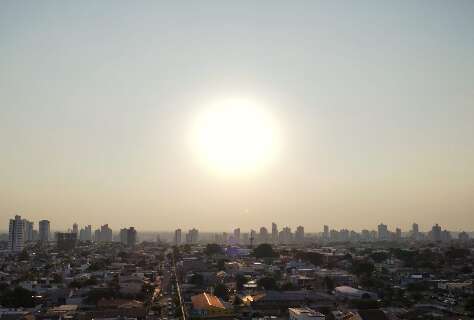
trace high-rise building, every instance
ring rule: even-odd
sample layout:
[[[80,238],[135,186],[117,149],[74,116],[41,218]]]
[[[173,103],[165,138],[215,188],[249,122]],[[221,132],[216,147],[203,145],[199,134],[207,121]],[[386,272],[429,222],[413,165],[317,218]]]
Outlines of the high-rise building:
[[[47,220],[43,220],[39,221],[39,241],[44,242],[48,242],[50,238],[50,222]]]
[[[119,235],[120,241],[122,244],[127,245],[127,229],[125,228],[121,229],[120,230]]]
[[[304,227],[302,226],[298,226],[295,232],[295,240],[297,243],[301,243],[304,242],[304,235],[305,237],[304,231]]]
[[[33,229],[34,223],[26,219],[23,219],[24,233],[24,238],[25,242],[33,241]]]
[[[463,231],[464,232],[460,232],[458,235],[458,239],[461,241],[466,242],[464,241],[469,241],[469,234]]]
[[[431,236],[432,240],[437,241],[441,241],[442,239],[442,231],[441,227],[437,224],[433,226],[431,232]]]
[[[441,241],[445,242],[446,241],[451,241],[452,239],[451,233],[447,230],[443,230],[441,234]]]
[[[106,225],[102,225],[100,231],[100,241],[103,242],[112,242],[112,230],[113,229],[109,228],[108,224],[104,224]]]
[[[254,245],[257,238],[257,233],[256,231],[252,229],[250,232],[249,242],[251,247]]]
[[[19,215],[16,215],[14,219],[10,219],[9,226],[9,236],[8,249],[13,252],[19,252],[24,249],[25,239],[25,231],[24,222]]]
[[[129,227],[129,228],[127,231],[127,246],[132,247],[136,245],[137,241],[137,232],[135,228],[133,227]]]
[[[199,239],[199,232],[197,229],[193,228],[194,229],[189,230],[187,234],[186,235],[186,243],[193,244],[194,244],[198,243]]]
[[[397,241],[401,240],[402,236],[402,230],[400,228],[396,228],[395,237],[395,238]]]
[[[383,241],[385,241],[390,239],[390,236],[387,225],[386,225],[382,223],[379,225],[378,226],[378,240]]]
[[[351,230],[350,233],[349,237],[351,242],[355,242],[360,241],[361,236],[360,235],[360,234],[353,230]]]
[[[413,239],[414,240],[418,240],[419,238],[419,225],[417,223],[413,223],[412,227],[412,231],[411,236]]]
[[[176,229],[174,233],[174,244],[178,246],[181,245],[182,239],[182,230],[180,229]]]
[[[269,238],[269,234],[268,231],[265,227],[261,227],[260,229],[259,238],[259,242],[262,243],[268,243]]]
[[[84,241],[92,241],[92,227],[91,225],[87,225],[86,227],[85,225],[84,232]]]
[[[277,224],[273,222],[272,225],[272,243],[278,243],[278,233],[279,235]]]
[[[324,225],[323,236],[323,240],[328,241],[329,239],[329,227],[328,225]]]
[[[235,243],[239,244],[241,240],[240,238],[241,238],[240,232],[240,228],[236,228],[235,230],[234,228],[233,235]]]
[[[348,229],[341,229],[339,232],[339,241],[345,242],[349,241],[350,237],[350,233]]]
[[[58,249],[65,250],[71,250],[75,248],[77,241],[77,233],[71,232],[58,232],[57,234],[56,232],[56,237]]]
[[[367,241],[372,240],[370,236],[370,231],[366,229],[365,229],[361,231],[361,235],[360,239],[363,241]]]
[[[283,244],[288,244],[292,243],[293,239],[293,235],[291,231],[291,228],[287,226],[288,227],[284,227],[279,233],[279,242]]]
[[[100,229],[96,229],[94,232],[94,241],[96,242],[100,242],[101,240],[101,231]]]
[[[72,233],[75,233],[77,235],[79,234],[78,225],[79,224],[75,223],[73,224]]]
[[[135,246],[136,242],[137,242],[136,231],[134,227],[129,227],[128,229],[126,228],[121,229],[119,234],[120,240],[121,243],[129,247],[131,247]]]

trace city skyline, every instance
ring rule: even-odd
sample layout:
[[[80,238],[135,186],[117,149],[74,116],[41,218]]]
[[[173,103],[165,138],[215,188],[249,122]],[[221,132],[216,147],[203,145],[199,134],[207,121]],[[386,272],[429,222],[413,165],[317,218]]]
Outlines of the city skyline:
[[[186,231],[195,230],[210,234],[217,233],[225,233],[230,232],[234,234],[242,234],[255,232],[257,234],[264,232],[268,234],[268,238],[270,242],[276,235],[277,239],[280,230],[287,228],[293,232],[297,232],[298,228],[303,228],[303,233],[312,234],[323,234],[332,231],[339,231],[343,230],[359,232],[370,231],[376,231],[380,234],[382,232],[395,233],[399,230],[404,234],[413,232],[418,233],[427,233],[433,230],[433,227],[440,226],[438,223],[434,223],[424,228],[420,226],[417,222],[412,222],[409,228],[402,228],[398,226],[390,226],[381,222],[374,227],[367,226],[360,229],[355,229],[348,226],[339,227],[322,224],[319,230],[305,229],[305,225],[296,223],[283,225],[273,222],[260,226],[254,225],[247,229],[240,226],[235,226],[229,229],[212,230],[204,229],[196,229],[196,226],[184,227],[182,226],[172,229],[153,230],[143,229],[139,232],[149,233],[156,232],[170,232],[175,234],[174,237],[176,240],[176,232],[179,231],[179,239],[183,239],[182,234]],[[66,232],[80,234],[88,234],[87,238],[93,239],[93,231],[101,231],[103,228],[108,229],[116,235],[119,235],[122,230],[126,230],[129,227],[134,230],[135,226],[123,226],[113,227],[108,223],[97,225],[97,229],[93,229],[95,225],[87,224],[79,224],[75,222],[71,226],[64,228],[51,228],[51,221],[47,220],[42,220],[38,221],[38,227],[34,227],[36,222],[23,217],[21,220],[28,231],[26,239],[31,240],[33,231],[37,233],[38,239],[41,239],[41,230],[46,228],[48,233]],[[457,230],[450,230],[443,228],[450,232],[460,233],[465,232],[474,234],[474,230],[465,229]],[[8,232],[8,227],[5,231],[0,228],[0,232]],[[47,228],[41,225],[47,223]],[[20,217],[22,215],[15,215],[15,218]]]
[[[150,2],[83,1],[69,2],[1,1],[0,6],[0,171],[0,223],[6,228],[10,217],[19,214],[35,221],[50,219],[52,228],[64,229],[76,222],[98,226],[108,223],[114,228],[133,226],[139,230],[172,230],[176,228],[210,230],[248,229],[275,221],[282,225],[303,225],[309,230],[319,230],[322,225],[353,229],[376,228],[380,222],[407,230],[415,220],[423,229],[435,223],[453,231],[474,230],[474,120],[473,94],[474,80],[473,1],[366,1],[345,3],[309,1],[276,3],[261,1],[178,3]]]

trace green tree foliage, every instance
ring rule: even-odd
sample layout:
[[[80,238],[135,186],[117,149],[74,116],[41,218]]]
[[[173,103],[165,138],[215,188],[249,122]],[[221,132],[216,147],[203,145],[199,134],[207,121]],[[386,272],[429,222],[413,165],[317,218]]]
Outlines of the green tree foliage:
[[[197,273],[195,273],[190,277],[189,281],[190,283],[195,285],[198,286],[202,286],[204,283],[204,279],[202,275]]]
[[[372,274],[374,270],[374,265],[371,263],[365,260],[354,260],[352,266],[352,272],[359,277],[362,276],[368,276]]]
[[[225,262],[227,262],[223,259],[220,259],[217,263],[217,267],[219,271],[225,271]]]
[[[472,316],[474,313],[474,297],[469,297],[471,298],[466,299],[464,306],[467,312],[469,312]]]
[[[259,245],[255,248],[254,253],[257,258],[272,258],[276,256],[276,254],[271,245],[269,244],[264,243]]]
[[[446,260],[447,263],[451,264],[455,262],[456,260],[465,258],[469,256],[470,255],[470,251],[468,250],[469,249],[452,247],[448,249],[445,254]]]
[[[288,291],[297,290],[297,287],[290,282],[286,282],[284,283],[280,286],[280,290],[284,291]]]
[[[258,287],[259,287],[266,290],[277,290],[278,288],[278,287],[274,278],[270,277],[264,277],[260,279],[257,282]]]
[[[118,291],[111,288],[101,288],[99,289],[95,289],[91,290],[87,293],[85,301],[90,304],[97,304],[97,302],[103,298],[106,299],[118,298],[120,296]]]
[[[420,281],[422,282],[417,282],[411,283],[407,285],[407,290],[410,292],[420,292],[429,290],[429,283],[425,281]]]
[[[26,289],[20,287],[16,287],[13,289],[7,289],[2,292],[0,298],[0,304],[5,307],[14,308],[23,307],[30,308],[35,306],[34,293]]]
[[[229,297],[229,289],[223,284],[220,283],[214,286],[214,295],[225,301],[228,301]]]
[[[310,263],[316,266],[322,266],[324,263],[324,257],[322,254],[314,252],[306,252],[300,251],[296,253],[295,257],[302,260]]]
[[[378,252],[371,253],[369,257],[376,263],[380,263],[384,261],[389,258],[389,257],[388,253],[382,251],[378,251]]]
[[[238,291],[242,290],[243,289],[243,285],[248,282],[248,279],[243,275],[238,274],[235,279],[236,283],[236,287]]]
[[[335,285],[334,281],[330,278],[329,277],[325,277],[324,280],[324,285],[326,289],[326,290],[330,291],[334,290],[335,286]]]
[[[380,307],[379,303],[375,300],[371,299],[355,299],[350,302],[351,306],[354,308],[363,310],[368,309],[375,309]]]

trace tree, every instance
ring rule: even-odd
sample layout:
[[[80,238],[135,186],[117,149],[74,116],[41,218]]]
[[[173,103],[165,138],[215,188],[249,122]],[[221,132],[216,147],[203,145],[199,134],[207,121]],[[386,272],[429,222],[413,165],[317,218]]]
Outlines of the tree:
[[[276,256],[276,255],[271,245],[266,243],[262,244],[261,244],[255,248],[254,253],[257,258],[272,258]]]
[[[104,298],[104,299],[108,299],[115,298],[119,296],[118,291],[111,288],[100,288],[102,289],[98,289],[90,290],[86,295],[86,299],[84,300],[88,303],[98,304],[97,303],[98,301]]]
[[[382,251],[378,251],[380,252],[375,252],[371,254],[370,253],[370,257],[374,262],[379,263],[383,262],[384,261],[389,257],[387,253]]]
[[[224,259],[220,259],[217,263],[217,267],[219,271],[225,271],[225,261]]]
[[[375,269],[373,264],[369,262],[364,260],[358,260],[360,261],[355,260],[357,261],[353,261],[352,270],[353,273],[360,277],[360,276],[367,275],[371,275]]]
[[[474,314],[474,297],[470,297],[472,298],[468,298],[465,302],[464,306],[466,310],[467,311],[471,314]]]
[[[203,285],[204,281],[204,279],[202,275],[197,273],[195,273],[190,277],[189,282],[190,283],[199,286]]]
[[[34,295],[35,293],[21,287],[15,287],[13,290],[9,289],[5,290],[2,294],[0,298],[0,304],[5,307],[14,308],[23,307],[30,308],[35,306]]]
[[[355,308],[364,310],[365,309],[374,309],[379,308],[379,304],[376,300],[370,299],[356,299],[351,301],[351,305]]]
[[[298,252],[297,252],[295,257],[304,261],[310,262],[312,264],[316,266],[322,266],[324,263],[324,257],[322,254],[315,252],[306,252],[300,251]]]
[[[257,285],[261,288],[265,289],[266,290],[277,290],[278,288],[275,279],[271,277],[263,277],[257,281]]]
[[[238,274],[235,279],[236,283],[236,287],[238,291],[242,290],[243,289],[243,285],[248,282],[247,278],[244,275]]]
[[[335,284],[333,280],[333,279],[330,278],[326,276],[325,278],[324,276],[324,285],[326,289],[326,290],[330,291],[334,290],[335,286]]]
[[[214,295],[225,301],[228,301],[229,297],[229,289],[223,284],[220,283],[214,286]]]
[[[223,253],[223,250],[221,246],[217,244],[213,243],[209,244],[207,244],[205,249],[204,252],[205,254],[209,256],[221,254]]]
[[[297,288],[290,282],[286,282],[281,285],[280,290],[284,291],[288,291],[297,290]]]

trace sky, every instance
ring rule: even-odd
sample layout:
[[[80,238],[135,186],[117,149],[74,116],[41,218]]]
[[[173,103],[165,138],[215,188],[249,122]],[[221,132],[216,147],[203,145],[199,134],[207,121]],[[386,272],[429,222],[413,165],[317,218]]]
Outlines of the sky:
[[[167,230],[196,227],[204,231],[222,231],[240,227],[245,230],[276,222],[280,227],[304,225],[307,231],[321,231],[325,223],[332,228],[375,229],[380,222],[407,230],[414,221],[427,231],[435,222],[450,230],[474,230],[474,1],[193,1],[0,1],[0,229],[7,229],[8,220],[16,214],[34,221],[49,219],[53,230],[68,229],[73,223],[98,225],[107,223],[114,229],[133,225],[139,230]],[[230,175],[220,174],[199,161],[191,135],[194,121],[213,101],[234,97],[255,101],[273,118],[279,148],[270,161],[257,171]]]

